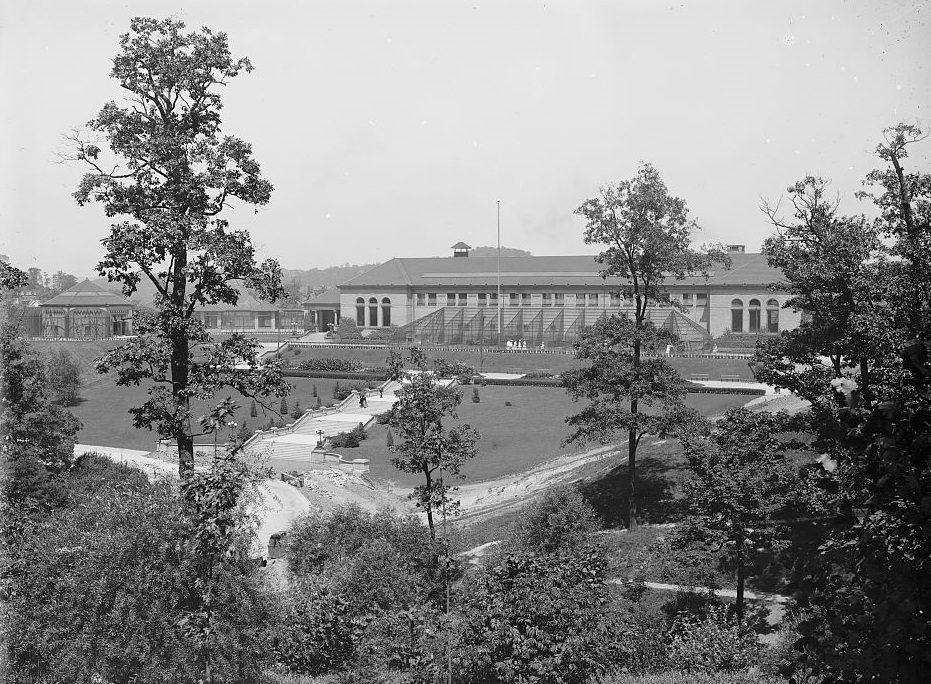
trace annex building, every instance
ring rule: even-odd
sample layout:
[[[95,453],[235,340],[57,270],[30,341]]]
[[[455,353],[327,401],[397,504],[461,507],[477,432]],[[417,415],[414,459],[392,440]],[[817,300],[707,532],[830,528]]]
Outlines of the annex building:
[[[58,337],[84,339],[99,339],[132,334],[133,303],[122,295],[104,288],[89,280],[85,280],[39,305],[41,316],[41,329],[37,333],[47,337]]]
[[[500,258],[500,302],[498,295],[498,258],[469,256],[469,246],[458,242],[451,258],[394,258],[339,286],[339,317],[353,319],[365,330],[401,326],[408,341],[420,344],[497,344],[499,317],[502,341],[520,338],[531,348],[571,345],[581,330],[602,316],[632,310],[633,302],[623,297],[623,281],[618,278],[603,279],[593,256],[549,256],[505,257]],[[771,290],[769,285],[782,279],[780,271],[770,268],[764,255],[745,252],[743,245],[730,245],[731,266],[717,265],[706,274],[666,280],[665,289],[682,307],[654,307],[649,314],[656,326],[675,331],[685,348],[696,348],[728,333],[775,334],[799,325],[800,313],[783,307],[789,295]]]

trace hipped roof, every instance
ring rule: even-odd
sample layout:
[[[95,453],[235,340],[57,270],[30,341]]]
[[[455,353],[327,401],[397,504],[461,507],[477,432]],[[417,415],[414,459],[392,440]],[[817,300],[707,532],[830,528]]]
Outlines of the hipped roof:
[[[104,288],[89,280],[85,279],[67,290],[46,301],[41,303],[41,306],[97,306],[101,307],[110,306],[131,306],[131,301],[119,294]]]
[[[340,288],[410,287],[443,289],[448,286],[492,286],[498,282],[498,257],[472,257],[464,258],[434,257],[430,258],[395,258],[347,281]],[[575,256],[528,256],[500,257],[501,286],[621,286],[624,281],[620,278],[603,279],[600,273],[601,267],[591,255]],[[748,285],[763,286],[783,280],[780,270],[769,267],[765,255],[752,253],[730,253],[731,265],[729,269],[722,264],[715,264],[709,269],[707,278],[699,274],[688,276],[681,280],[671,278],[665,283],[670,286]]]

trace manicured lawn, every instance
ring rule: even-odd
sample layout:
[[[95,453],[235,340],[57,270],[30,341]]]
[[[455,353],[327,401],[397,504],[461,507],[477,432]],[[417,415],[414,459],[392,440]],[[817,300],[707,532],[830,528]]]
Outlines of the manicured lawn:
[[[129,408],[141,405],[148,398],[144,387],[116,387],[112,373],[94,378],[94,383],[81,389],[82,402],[68,409],[85,425],[78,436],[79,443],[147,450],[154,450],[158,436],[152,431],[135,429],[132,424],[132,416],[127,412]],[[316,403],[312,387],[317,386],[318,396],[323,404],[333,403],[332,390],[336,380],[327,379],[287,378],[293,389],[287,399],[288,409],[293,410],[296,401],[304,409],[313,407]],[[261,406],[257,407],[258,418],[250,418],[251,399],[244,398],[236,392],[221,393],[220,398],[231,396],[240,407],[233,420],[240,425],[245,421],[250,429],[260,429],[269,418],[279,417],[271,412],[263,412]],[[206,402],[195,402],[192,411],[195,419],[205,411]],[[268,404],[277,411],[280,407],[280,400],[272,398]],[[286,417],[284,422],[291,422],[294,418]]]
[[[463,387],[463,401],[458,410],[459,422],[470,424],[480,432],[479,455],[463,468],[470,481],[484,481],[523,471],[551,458],[587,449],[593,445],[563,447],[561,443],[568,433],[565,417],[580,410],[580,405],[571,401],[561,388],[489,386],[479,388],[480,403],[472,403],[472,386]],[[421,477],[400,472],[390,464],[391,455],[386,446],[387,430],[385,426],[375,424],[368,429],[368,437],[358,448],[344,450],[346,457],[370,459],[371,477],[404,485],[420,484]],[[688,396],[687,403],[707,416],[719,415],[728,407],[744,405],[752,396],[694,394]]]

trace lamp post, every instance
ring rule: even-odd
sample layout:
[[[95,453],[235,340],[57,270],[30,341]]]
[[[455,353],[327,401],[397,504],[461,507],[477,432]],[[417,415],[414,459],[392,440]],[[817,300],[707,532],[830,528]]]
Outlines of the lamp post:
[[[323,441],[324,431],[321,427],[316,430],[317,437],[318,435],[318,440],[317,447],[319,448],[323,448]]]

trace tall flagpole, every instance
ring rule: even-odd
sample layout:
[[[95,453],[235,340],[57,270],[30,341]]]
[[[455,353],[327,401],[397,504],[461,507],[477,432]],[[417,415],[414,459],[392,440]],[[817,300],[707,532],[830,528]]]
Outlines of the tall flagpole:
[[[501,244],[500,237],[500,200],[497,201],[497,301],[498,308],[497,345],[501,349],[502,308],[503,304],[501,296],[501,280],[500,257]]]

